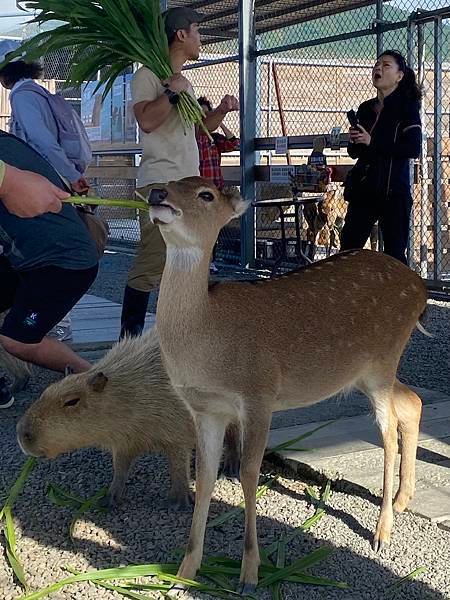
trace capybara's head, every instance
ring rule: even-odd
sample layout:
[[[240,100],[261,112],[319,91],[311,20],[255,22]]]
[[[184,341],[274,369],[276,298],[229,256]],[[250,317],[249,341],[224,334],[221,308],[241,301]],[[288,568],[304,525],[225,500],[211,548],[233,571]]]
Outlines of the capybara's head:
[[[82,448],[105,445],[105,432],[112,427],[108,422],[112,417],[116,423],[123,415],[113,414],[108,389],[108,377],[101,372],[90,371],[80,374],[70,375],[48,387],[37,401],[30,407],[17,424],[17,440],[23,452],[31,456],[53,458],[60,454]]]

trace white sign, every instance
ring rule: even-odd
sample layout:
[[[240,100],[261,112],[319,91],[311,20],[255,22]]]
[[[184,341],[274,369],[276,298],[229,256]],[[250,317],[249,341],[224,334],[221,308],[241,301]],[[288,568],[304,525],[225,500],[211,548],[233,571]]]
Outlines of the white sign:
[[[286,154],[288,149],[288,137],[277,137],[275,143],[275,154]]]
[[[270,181],[274,183],[290,183],[289,174],[295,175],[295,166],[291,166],[270,166]]]

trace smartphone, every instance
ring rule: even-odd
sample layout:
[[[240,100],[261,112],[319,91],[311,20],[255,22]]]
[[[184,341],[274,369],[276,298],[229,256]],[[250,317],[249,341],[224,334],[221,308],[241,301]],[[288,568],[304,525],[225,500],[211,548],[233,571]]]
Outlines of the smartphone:
[[[356,129],[358,126],[358,120],[356,112],[353,109],[347,112],[347,117],[351,128]]]

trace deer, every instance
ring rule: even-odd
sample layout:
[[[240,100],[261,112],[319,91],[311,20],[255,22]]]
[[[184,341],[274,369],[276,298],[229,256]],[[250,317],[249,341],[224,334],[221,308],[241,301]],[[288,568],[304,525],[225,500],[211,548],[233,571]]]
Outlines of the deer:
[[[148,197],[150,218],[160,229],[166,244],[167,259],[161,282],[156,317],[163,362],[174,388],[192,415],[196,432],[196,497],[188,544],[177,575],[192,580],[201,564],[208,511],[221,455],[225,428],[232,421],[240,423],[241,439],[240,480],[245,501],[245,535],[240,577],[240,593],[252,593],[257,585],[260,560],[258,549],[255,494],[273,412],[312,404],[352,389],[363,391],[371,402],[384,447],[384,475],[382,505],[373,541],[374,551],[380,551],[389,543],[393,521],[393,511],[402,512],[414,494],[415,462],[422,400],[396,377],[399,360],[414,328],[427,333],[419,321],[428,303],[426,289],[420,277],[402,263],[384,254],[368,250],[349,250],[271,280],[209,282],[209,262],[213,247],[221,228],[247,211],[248,205],[233,188],[219,191],[210,181],[196,176],[165,184],[154,184]],[[398,451],[398,433],[401,439],[400,484],[393,501],[395,459]]]

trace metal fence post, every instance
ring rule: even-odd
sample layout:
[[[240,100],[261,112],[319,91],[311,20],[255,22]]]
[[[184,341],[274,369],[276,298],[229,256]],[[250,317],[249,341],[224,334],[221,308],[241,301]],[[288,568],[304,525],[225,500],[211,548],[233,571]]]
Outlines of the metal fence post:
[[[384,36],[382,31],[379,27],[384,19],[384,13],[383,0],[377,0],[376,7],[376,13],[377,29],[376,38],[377,52],[377,56],[379,56],[383,50],[384,46]]]
[[[239,41],[240,129],[241,194],[246,200],[255,201],[255,177],[254,173],[255,155],[255,146],[254,142],[256,130],[256,71],[255,38],[254,0],[239,0]],[[255,235],[254,208],[250,207],[241,219],[241,263],[243,267],[253,266],[255,259]]]
[[[410,214],[409,235],[407,249],[407,264],[412,268],[414,268],[414,252],[415,230],[415,225],[416,219],[414,201],[414,160],[410,160],[410,172],[411,192],[413,196],[413,206]],[[414,51],[415,47],[414,40],[414,35],[416,30],[416,26],[413,20],[409,18],[407,29],[407,61],[410,67],[413,69],[415,68],[415,60]]]
[[[439,17],[434,20],[434,141],[433,164],[433,206],[434,253],[433,280],[438,281],[440,274],[440,265],[443,254],[442,239],[441,231],[443,222],[442,189],[442,164],[441,160],[442,148],[442,37],[442,18]]]
[[[384,46],[384,37],[383,32],[381,28],[384,18],[384,11],[383,0],[377,0],[376,5],[376,20],[377,24],[376,35],[376,51],[377,57],[383,52]],[[381,228],[378,223],[378,229],[377,233],[378,237],[378,249],[383,252],[384,246],[383,236]]]
[[[425,99],[422,99],[420,110],[421,121],[422,125],[422,143],[420,159],[420,185],[421,189],[420,194],[420,246],[419,250],[420,270],[421,278],[428,279],[428,250],[427,229],[428,213],[427,215],[428,203],[429,184],[428,161],[428,126]],[[423,87],[426,79],[425,64],[425,47],[424,24],[418,22],[417,27],[418,63],[418,84]]]

